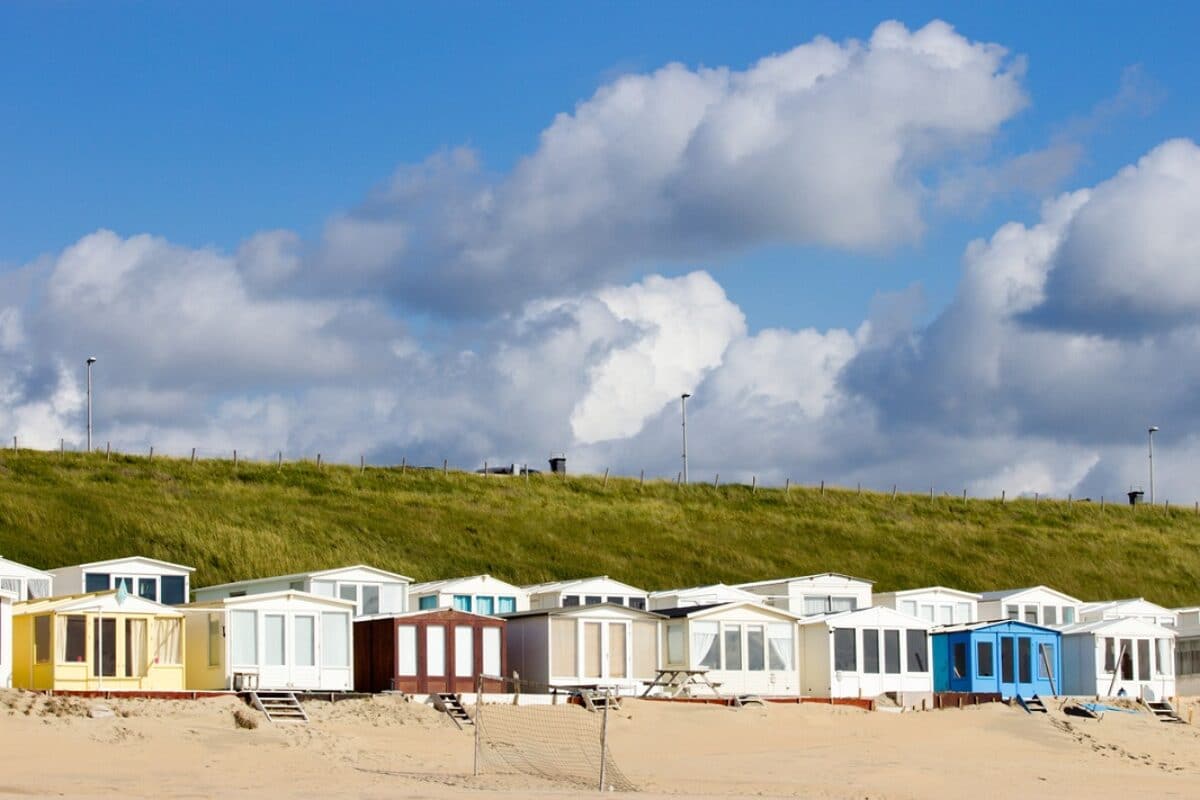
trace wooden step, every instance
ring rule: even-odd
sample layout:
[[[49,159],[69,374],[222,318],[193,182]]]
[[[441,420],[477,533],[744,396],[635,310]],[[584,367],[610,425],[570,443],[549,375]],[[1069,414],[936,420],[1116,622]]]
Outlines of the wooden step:
[[[1018,694],[1015,698],[1020,706],[1028,713],[1048,713],[1048,710],[1039,696],[1035,694],[1031,698],[1025,699]]]
[[[309,723],[309,718],[293,692],[262,692],[252,691],[248,693],[251,705],[264,714],[270,722],[290,722]]]
[[[434,707],[448,715],[458,728],[462,729],[464,725],[473,725],[474,721],[467,712],[461,701],[461,695],[453,693],[435,693]]]

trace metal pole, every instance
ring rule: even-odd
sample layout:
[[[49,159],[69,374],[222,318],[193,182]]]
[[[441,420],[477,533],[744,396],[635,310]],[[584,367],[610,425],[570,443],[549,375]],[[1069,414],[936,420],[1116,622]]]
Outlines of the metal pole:
[[[96,360],[94,357],[88,357],[86,361],[87,369],[87,450],[90,454],[92,450],[93,415],[92,414],[92,366]]]
[[[480,736],[482,720],[482,674],[476,676],[476,699],[474,723],[474,738],[473,771],[474,776],[480,775]]]
[[[607,749],[607,728],[609,707],[611,704],[611,690],[605,689],[605,699],[602,722],[601,739],[600,767],[599,782],[599,792],[605,792]]]
[[[1153,507],[1155,500],[1154,471],[1153,470],[1153,433],[1159,429],[1155,426],[1148,427],[1148,447],[1149,477],[1150,503]]]
[[[687,440],[686,429],[686,401],[691,395],[685,392],[681,397],[682,435],[682,482],[684,485],[688,484]]]

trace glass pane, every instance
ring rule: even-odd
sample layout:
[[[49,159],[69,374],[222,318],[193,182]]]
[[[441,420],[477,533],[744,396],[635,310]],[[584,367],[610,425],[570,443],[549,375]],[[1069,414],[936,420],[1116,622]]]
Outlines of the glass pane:
[[[691,624],[692,632],[692,649],[693,661],[700,667],[711,669],[720,669],[720,644],[718,640],[719,627],[717,623],[703,622],[695,622]]]
[[[50,661],[51,645],[51,637],[50,633],[51,619],[48,615],[34,617],[35,663],[46,663]]]
[[[1020,618],[1020,610],[1018,605],[1008,605],[1006,608],[1006,618],[1012,620],[1016,620]]]
[[[218,666],[221,662],[223,642],[221,628],[221,615],[217,613],[209,613],[208,618],[207,645],[208,653],[207,666]]]
[[[465,612],[472,612],[472,600],[471,596],[465,595],[455,595],[453,599],[454,607],[457,610]]]
[[[485,615],[491,615],[495,613],[494,600],[493,596],[476,596],[476,612]]]
[[[953,653],[953,677],[957,679],[965,678],[968,674],[967,655],[967,644],[964,642],[958,642],[954,644]]]
[[[454,630],[455,660],[455,677],[472,677],[474,673],[474,629],[469,626],[455,626]]]
[[[985,641],[977,643],[977,673],[979,677],[994,677],[994,654],[993,643]]]
[[[501,633],[499,628],[487,627],[482,630],[482,666],[484,674],[490,676],[500,676],[502,671],[501,662]]]
[[[732,671],[739,671],[743,669],[741,625],[727,625],[724,631],[724,669]]]
[[[361,586],[362,604],[361,614],[366,615],[378,614],[380,609],[380,587],[375,585],[365,585]]]
[[[1116,656],[1117,658],[1116,639],[1109,637],[1105,639],[1105,671],[1111,673],[1115,671],[1116,667]]]
[[[68,663],[80,663],[86,661],[86,618],[80,615],[76,616],[68,616],[66,624],[64,661]],[[47,624],[50,617],[45,617]]]
[[[884,639],[884,664],[885,672],[889,674],[899,674],[901,670],[900,641],[900,630],[889,629],[883,631]]]
[[[601,596],[585,596],[585,605],[597,605],[602,603],[602,599]]]
[[[879,648],[879,633],[878,629],[862,629],[863,651],[863,672],[870,674],[878,674],[880,671]]]
[[[429,595],[419,598],[418,605],[418,610],[429,610],[437,608],[437,597],[434,595]]]
[[[764,634],[762,626],[747,626],[746,633],[746,649],[747,669],[754,671],[761,671],[765,669]]]
[[[152,578],[138,578],[138,596],[153,601],[157,601],[157,586],[156,581]]]
[[[1170,650],[1171,640],[1164,638],[1160,638],[1156,640],[1157,646],[1156,672],[1159,674],[1170,674],[1173,661]]]
[[[828,609],[828,597],[816,597],[806,596],[804,599],[804,615],[813,615],[825,613]]]
[[[1054,661],[1054,648],[1053,644],[1047,643],[1040,643],[1038,649],[1038,678],[1045,680],[1054,677],[1052,673]]]
[[[234,666],[252,666],[258,664],[257,651],[257,615],[255,611],[235,610],[230,613],[230,621],[231,657]]]
[[[851,611],[855,610],[855,598],[851,597],[832,597],[830,600],[830,610],[834,612]]]
[[[641,610],[645,610],[646,606],[646,599],[639,597],[630,597],[628,603],[629,607]]]
[[[426,631],[426,675],[431,676],[445,676],[445,630],[443,626],[427,626]]]
[[[853,671],[857,669],[856,633],[854,629],[834,629],[834,669],[840,671]]]
[[[417,672],[417,627],[412,625],[402,625],[397,627],[397,674],[401,676],[415,676]]]
[[[339,587],[339,596],[341,599],[353,601],[357,606],[358,598],[358,584],[349,583],[347,584],[341,584]]]
[[[1019,681],[1022,683],[1028,683],[1032,681],[1032,645],[1030,637],[1018,637],[1018,667]]]
[[[1072,607],[1068,607],[1064,606],[1062,610],[1062,623],[1065,625],[1070,625],[1075,623],[1075,609]]]
[[[111,575],[104,573],[87,573],[85,576],[85,592],[94,592],[105,591],[109,589],[111,585]]]
[[[577,595],[563,595],[562,602],[563,607],[580,606],[580,597]]]
[[[792,670],[793,658],[794,627],[789,623],[773,623],[768,625],[768,662],[770,670]]]
[[[295,616],[293,626],[295,645],[295,665],[300,666],[315,666],[316,662],[315,651],[315,618],[310,616]]]
[[[516,610],[516,601],[515,597],[500,597],[498,600],[498,613],[504,614],[507,613],[514,613]]]
[[[1024,612],[1024,621],[1031,624],[1038,624],[1038,606],[1026,606]]]
[[[954,622],[959,623],[966,623],[971,621],[971,607],[970,603],[958,603],[955,607]]]
[[[920,611],[919,618],[932,622],[935,621],[934,605],[930,604],[922,604],[920,607]]]
[[[913,616],[917,616],[918,609],[916,601],[910,600],[904,600],[900,602],[900,611]]]
[[[116,618],[99,618],[93,620],[93,649],[92,674],[95,676],[116,677]]]
[[[943,604],[938,607],[938,617],[937,621],[942,624],[946,625],[954,623],[954,607],[950,604]]]
[[[186,578],[183,576],[164,575],[160,579],[161,593],[160,602],[170,605],[175,605],[187,603]]]
[[[626,678],[627,642],[629,627],[623,623],[608,623],[608,677],[613,678]]]
[[[682,624],[675,623],[667,625],[667,660],[669,664],[682,664],[685,662],[684,655],[684,632]]]
[[[927,645],[926,631],[909,629],[906,633],[907,672],[923,673],[928,671]]]
[[[322,650],[321,666],[332,667],[345,667],[349,665],[349,622],[350,618],[348,614],[332,612],[321,612],[322,636],[321,644]]]
[[[1058,614],[1058,610],[1056,606],[1048,606],[1050,605],[1044,607],[1043,611],[1044,619],[1044,624],[1049,625],[1057,625]]]
[[[118,591],[123,587],[126,594],[132,596],[135,592],[134,578],[130,577],[117,577],[113,579],[113,589]]]
[[[1146,639],[1137,639],[1138,680],[1149,680],[1151,675],[1150,652],[1151,654],[1150,640]]]
[[[1121,658],[1121,676],[1123,680],[1133,680],[1134,676],[1134,664],[1133,645],[1132,640],[1127,639],[1120,640],[1123,655]]]
[[[1004,683],[1015,683],[1014,646],[1012,637],[1002,637],[1000,650],[1001,672],[1001,681]]]

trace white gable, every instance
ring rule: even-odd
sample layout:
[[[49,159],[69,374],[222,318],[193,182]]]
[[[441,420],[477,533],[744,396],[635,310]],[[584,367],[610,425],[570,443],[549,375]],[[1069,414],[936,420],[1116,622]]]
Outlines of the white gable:
[[[722,584],[652,592],[649,596],[649,606],[651,610],[735,602],[750,602],[761,603],[766,601],[765,597],[739,588]]]
[[[356,565],[308,573],[309,577],[316,579],[350,582],[399,583],[407,584],[411,583],[411,578],[366,565]]]
[[[929,630],[934,627],[934,623],[882,606],[876,606],[870,608],[802,619],[799,624],[803,626],[816,625],[825,625],[830,628],[897,628]]]
[[[1046,586],[1036,586],[1022,589],[1003,590],[981,593],[981,600],[985,602],[992,602],[999,601],[1005,603],[1018,604],[1016,603],[1061,604],[1065,603],[1076,606],[1083,605],[1081,600]]]
[[[74,566],[87,572],[99,572],[120,573],[130,575],[180,575],[185,576],[196,570],[192,567],[141,556],[125,557],[81,564]],[[70,567],[58,568],[61,569],[70,569]]]
[[[1157,624],[1173,626],[1178,623],[1178,616],[1176,612],[1142,598],[1125,600],[1095,602],[1084,604],[1080,610],[1080,619],[1085,622],[1107,619],[1128,618],[1138,618]]]
[[[355,605],[353,601],[321,596],[305,592],[291,591],[283,591],[259,594],[252,594],[202,603],[194,603],[180,608],[185,611],[205,611],[223,607],[252,610],[288,609],[293,610],[320,610],[355,611]]]
[[[1064,636],[1085,634],[1102,637],[1174,638],[1177,634],[1174,630],[1138,619],[1124,618],[1088,622],[1066,627],[1062,632]]]
[[[787,612],[752,601],[728,603],[710,608],[704,608],[686,615],[688,619],[697,620],[701,619],[708,620],[736,622],[743,621],[757,622],[762,621],[774,622],[778,621],[795,622],[799,617]]]

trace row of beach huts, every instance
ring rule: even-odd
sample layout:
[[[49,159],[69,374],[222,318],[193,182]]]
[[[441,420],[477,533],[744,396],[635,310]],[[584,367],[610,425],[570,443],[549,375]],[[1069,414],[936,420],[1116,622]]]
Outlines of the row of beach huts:
[[[1200,693],[1200,608],[1168,609],[1143,599],[1086,602],[1045,586],[974,593],[939,586],[876,594],[869,580],[833,573],[649,592],[603,575],[520,587],[487,575],[424,582],[364,565],[192,588],[191,567],[134,556],[42,571],[0,557],[0,686],[56,692],[175,692],[179,691],[400,692],[421,696],[468,692],[612,691],[624,695],[694,696],[889,700],[898,707],[922,706],[944,692],[1018,698],[1041,696],[1126,697],[1147,702]]]

